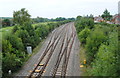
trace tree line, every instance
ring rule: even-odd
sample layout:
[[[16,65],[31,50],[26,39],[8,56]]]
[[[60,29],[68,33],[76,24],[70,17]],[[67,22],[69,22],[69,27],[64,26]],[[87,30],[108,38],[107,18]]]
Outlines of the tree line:
[[[35,24],[35,23],[41,23],[42,22],[74,21],[75,20],[75,18],[65,18],[65,17],[58,17],[54,19],[52,17],[50,20],[49,18],[43,18],[43,17],[39,17],[38,15],[37,18],[32,18],[28,20],[31,20],[31,22],[32,24]],[[16,22],[21,22],[27,20],[27,18],[23,20],[23,19],[20,19],[18,21],[14,21],[15,19],[18,19],[19,17],[18,18],[5,18],[1,21],[2,22],[2,27],[8,27],[8,26],[12,26],[16,24]],[[15,13],[15,12],[14,12]],[[15,15],[15,14],[14,15]],[[13,16],[14,17],[14,16]]]

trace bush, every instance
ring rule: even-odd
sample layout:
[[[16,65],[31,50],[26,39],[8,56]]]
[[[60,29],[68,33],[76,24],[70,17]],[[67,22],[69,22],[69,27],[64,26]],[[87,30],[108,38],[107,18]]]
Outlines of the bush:
[[[50,27],[49,28],[50,33],[55,27],[55,23],[50,23],[46,24]]]
[[[77,21],[75,23],[76,28],[78,33],[84,29],[86,27],[90,28],[91,30],[94,26],[94,22],[93,19],[89,18],[85,18],[81,17],[80,19],[79,17],[79,21],[77,18]]]
[[[81,32],[80,31],[78,35],[80,40],[82,44],[86,44],[86,39],[90,33],[90,29],[88,28],[83,29]]]
[[[116,70],[117,72],[116,68],[116,64],[115,61],[116,63],[115,57],[116,59],[115,55],[116,54],[109,49],[112,48],[105,45],[101,45],[97,54],[96,57],[95,61],[92,66],[92,70],[90,72],[92,76],[116,76]]]
[[[95,57],[96,56],[94,56],[97,52],[99,48],[99,46],[100,46],[102,42],[103,44],[106,40],[106,37],[104,33],[99,29],[95,29],[94,31],[91,31],[90,35],[87,37],[86,42],[86,46],[85,44],[87,55],[90,63]]]
[[[43,39],[44,38],[48,35],[49,31],[50,30],[46,27],[48,26],[43,25],[41,26],[39,26],[35,31],[38,36]]]
[[[2,60],[2,67],[3,73],[8,73],[9,69],[10,70],[13,72],[19,69],[15,69],[21,67],[22,63],[21,59],[16,56],[15,54],[7,52],[6,54],[5,52],[5,57],[2,58],[3,62]]]
[[[109,33],[108,36],[108,45],[106,45],[102,44],[99,49],[97,54],[96,55],[95,61],[92,63],[92,68],[93,69],[89,70],[89,73],[93,76],[119,76],[120,70],[120,66],[119,68],[120,63],[120,61],[119,63],[120,57],[119,59],[120,54],[118,50],[118,34],[116,30],[113,30],[115,31]]]

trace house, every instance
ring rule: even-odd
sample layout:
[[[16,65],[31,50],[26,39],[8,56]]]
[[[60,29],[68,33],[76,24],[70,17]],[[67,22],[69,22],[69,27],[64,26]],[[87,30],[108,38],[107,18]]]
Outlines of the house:
[[[111,21],[112,21],[112,23],[116,24],[120,24],[120,14],[115,14],[117,15],[114,15]]]
[[[103,22],[105,20],[103,18],[99,16],[100,17],[94,17],[94,22]]]

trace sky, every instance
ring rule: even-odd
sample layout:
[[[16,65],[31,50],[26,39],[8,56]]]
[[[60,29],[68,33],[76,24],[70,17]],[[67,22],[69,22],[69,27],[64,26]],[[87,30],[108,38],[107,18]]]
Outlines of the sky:
[[[13,15],[13,11],[17,11],[21,9],[22,8],[26,8],[26,11],[27,9],[29,13],[32,17],[33,18],[38,17],[36,16],[47,18],[65,17],[67,18],[76,17],[79,15],[84,16],[92,14],[95,16],[101,15],[105,9],[109,9],[107,10],[113,15],[118,13],[118,1],[120,1],[120,0],[0,0],[0,17],[12,17]]]

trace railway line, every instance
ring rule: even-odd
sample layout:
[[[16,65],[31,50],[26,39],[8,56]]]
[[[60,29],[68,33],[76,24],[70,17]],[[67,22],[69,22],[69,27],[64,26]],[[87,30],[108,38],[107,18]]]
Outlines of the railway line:
[[[73,55],[73,51],[72,50],[74,49],[73,45],[74,46],[76,39],[75,41],[76,37],[76,33],[75,29],[74,24],[73,22],[69,23],[68,23],[59,27],[52,31],[51,35],[47,41],[48,41],[43,51],[39,57],[38,61],[32,69],[31,68],[29,73],[27,73],[27,78],[38,78],[42,77],[41,78],[45,76],[49,76],[53,78],[59,77],[64,78],[69,74],[68,70],[72,64],[71,64],[68,69],[69,62],[71,62],[71,58],[69,57],[72,57],[71,52],[72,52]]]
[[[70,54],[74,40],[75,36],[75,31],[73,26],[69,26],[69,24],[64,25],[66,26],[61,27],[60,32],[59,30],[56,34],[54,30],[52,37],[51,35],[51,37],[49,42],[45,50],[40,58],[40,60],[36,66],[33,70],[28,77],[28,78],[37,77],[41,77],[44,72],[46,67],[47,67],[48,63],[51,58],[53,53],[54,53],[54,49],[55,50],[57,45],[60,41],[61,40],[62,40],[61,44],[62,43],[60,47],[60,51],[58,53],[57,59],[53,69],[52,68],[51,76],[55,78],[57,76],[65,77],[66,73],[67,66]],[[63,69],[61,71],[57,70],[59,69]],[[61,72],[59,75],[58,72]]]

